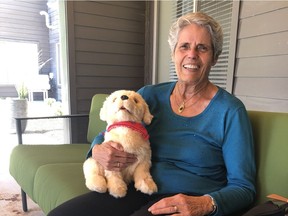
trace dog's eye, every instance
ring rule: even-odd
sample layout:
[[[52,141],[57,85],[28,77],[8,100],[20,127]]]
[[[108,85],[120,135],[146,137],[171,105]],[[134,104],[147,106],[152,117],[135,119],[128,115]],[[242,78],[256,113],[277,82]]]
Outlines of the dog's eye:
[[[112,98],[114,99],[111,101],[115,102],[116,100],[116,98]]]
[[[134,102],[137,103],[139,102],[137,98],[134,98]]]

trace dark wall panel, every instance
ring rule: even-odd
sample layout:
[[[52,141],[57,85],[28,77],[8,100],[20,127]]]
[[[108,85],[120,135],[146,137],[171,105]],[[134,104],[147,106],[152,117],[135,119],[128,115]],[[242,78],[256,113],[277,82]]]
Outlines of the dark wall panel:
[[[146,9],[146,2],[141,1],[67,1],[68,15],[68,34],[69,54],[70,58],[69,63],[70,89],[71,113],[85,113],[89,112],[90,106],[90,102],[94,94],[99,93],[110,93],[119,89],[126,89],[137,90],[144,85],[145,51]],[[80,130],[74,126],[71,132]],[[79,140],[79,136],[75,138]]]

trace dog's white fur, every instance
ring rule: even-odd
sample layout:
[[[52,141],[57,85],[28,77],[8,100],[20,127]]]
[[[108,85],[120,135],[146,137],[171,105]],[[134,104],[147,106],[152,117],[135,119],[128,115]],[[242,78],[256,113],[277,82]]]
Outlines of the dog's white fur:
[[[146,194],[151,194],[157,191],[157,186],[153,180],[150,173],[151,161],[151,153],[150,144],[148,139],[145,140],[140,133],[132,129],[125,127],[117,127],[105,133],[105,138],[104,142],[111,141],[119,143],[123,146],[124,151],[136,155],[138,160],[134,164],[119,172],[106,170],[91,157],[86,160],[83,167],[87,187],[91,190],[103,193],[108,190],[111,195],[115,197],[125,197],[127,190],[127,186],[133,179],[135,188]],[[148,106],[140,94],[133,91],[123,90],[119,90],[111,94],[105,101],[100,111],[100,116],[101,120],[106,121],[108,126],[114,123],[124,121],[128,121],[140,123],[144,122],[147,125],[151,123],[153,117],[150,112]],[[124,95],[127,96],[126,99],[120,98]]]

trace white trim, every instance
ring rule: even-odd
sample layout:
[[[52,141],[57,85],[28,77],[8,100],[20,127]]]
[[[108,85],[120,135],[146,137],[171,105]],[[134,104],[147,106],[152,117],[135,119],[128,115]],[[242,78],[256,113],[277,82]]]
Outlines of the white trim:
[[[198,0],[194,0],[193,7],[193,12],[197,12],[198,10]]]
[[[226,89],[227,91],[233,94],[233,83],[235,67],[236,57],[236,50],[238,27],[238,21],[240,6],[240,1],[233,1],[232,16],[230,34],[230,44],[229,51],[228,66],[227,70]]]
[[[154,11],[153,18],[153,37],[152,56],[153,54],[152,61],[152,84],[156,84],[158,80],[157,77],[157,64],[156,64],[158,61],[158,33],[159,35],[158,29],[159,11],[159,3],[158,1],[154,1],[154,8],[153,13]]]

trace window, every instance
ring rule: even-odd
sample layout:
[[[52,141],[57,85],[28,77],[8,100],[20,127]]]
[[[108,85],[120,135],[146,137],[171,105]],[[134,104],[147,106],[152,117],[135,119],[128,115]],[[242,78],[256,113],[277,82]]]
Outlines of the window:
[[[189,12],[196,11],[200,11],[205,13],[212,17],[220,23],[223,29],[224,38],[222,54],[219,57],[217,64],[211,69],[209,78],[212,83],[226,89],[227,75],[228,70],[229,48],[231,27],[232,17],[232,11],[233,1],[231,0],[227,1],[223,0],[213,1],[201,0],[197,1],[197,0],[192,1],[186,0],[178,0],[180,1],[175,1],[173,6],[172,13],[172,19],[173,23],[178,17]],[[175,71],[174,63],[171,60],[170,65],[170,75],[169,77],[171,81],[177,80],[177,77]]]
[[[38,74],[38,46],[36,43],[32,43],[15,41],[6,41],[2,40],[0,43],[0,61],[1,59],[0,68],[0,75],[1,79],[0,84],[13,84],[13,85],[28,81],[31,76]]]

